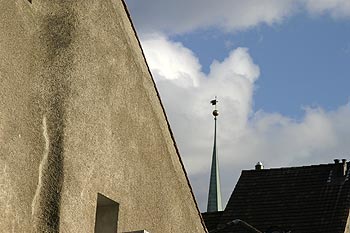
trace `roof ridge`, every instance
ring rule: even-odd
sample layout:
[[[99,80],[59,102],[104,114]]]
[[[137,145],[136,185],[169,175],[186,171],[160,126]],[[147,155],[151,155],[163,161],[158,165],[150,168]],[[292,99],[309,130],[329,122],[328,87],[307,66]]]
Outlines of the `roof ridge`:
[[[278,167],[266,168],[259,170],[254,169],[250,169],[242,170],[242,172],[247,172],[256,171],[261,172],[265,171],[278,170],[283,170],[294,169],[298,169],[314,167],[321,167],[332,166],[337,165],[334,163],[330,163],[326,164],[310,165],[297,166],[285,167]],[[349,163],[348,161],[347,163]]]

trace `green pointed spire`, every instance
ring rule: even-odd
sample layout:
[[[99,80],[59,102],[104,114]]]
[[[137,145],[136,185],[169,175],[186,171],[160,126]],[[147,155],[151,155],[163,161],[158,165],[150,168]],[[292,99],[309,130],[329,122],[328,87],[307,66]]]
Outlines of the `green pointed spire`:
[[[215,96],[215,99],[211,101],[211,104],[215,106],[215,108],[213,112],[214,120],[214,141],[212,159],[210,181],[208,199],[207,212],[211,212],[222,211],[221,192],[220,178],[219,169],[218,157],[216,141],[217,125],[217,117],[219,114],[217,109],[216,108],[217,100]]]

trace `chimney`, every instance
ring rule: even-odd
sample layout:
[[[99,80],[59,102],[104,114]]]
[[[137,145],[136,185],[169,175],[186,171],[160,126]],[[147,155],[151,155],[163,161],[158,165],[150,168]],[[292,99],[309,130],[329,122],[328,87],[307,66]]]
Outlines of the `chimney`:
[[[343,177],[344,176],[345,176],[347,172],[347,165],[346,161],[348,161],[346,159],[342,159],[341,173]]]
[[[264,168],[263,164],[261,163],[263,162],[258,162],[255,166],[255,170],[263,170]]]
[[[348,166],[346,161],[347,161],[346,159],[342,159],[340,163],[340,159],[334,159],[335,167],[335,171],[337,175],[337,176],[342,177],[344,177],[345,176],[347,172]]]

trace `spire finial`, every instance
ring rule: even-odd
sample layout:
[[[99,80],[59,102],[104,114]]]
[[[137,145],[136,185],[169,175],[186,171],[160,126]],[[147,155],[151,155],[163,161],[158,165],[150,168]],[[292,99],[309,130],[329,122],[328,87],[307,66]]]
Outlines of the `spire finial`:
[[[217,103],[218,103],[217,96],[215,96],[215,99],[211,100],[210,102],[213,106],[214,104],[214,109],[212,113],[214,117],[215,121],[216,119],[216,118],[219,114],[219,113],[216,107]]]

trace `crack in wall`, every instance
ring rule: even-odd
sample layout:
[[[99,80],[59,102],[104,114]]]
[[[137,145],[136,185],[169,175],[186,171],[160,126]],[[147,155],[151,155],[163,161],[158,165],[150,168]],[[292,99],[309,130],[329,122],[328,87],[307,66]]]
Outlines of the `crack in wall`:
[[[41,161],[39,167],[39,171],[38,182],[36,190],[32,203],[32,216],[36,215],[35,214],[35,212],[38,207],[37,205],[40,192],[42,188],[42,179],[44,171],[44,167],[47,166],[47,163],[49,151],[49,136],[47,130],[47,122],[45,114],[43,117],[42,124],[43,136],[45,143],[45,147],[42,160]]]
[[[43,134],[45,142],[45,147],[43,157],[39,166],[39,173],[37,189],[32,204],[32,212],[34,219],[34,227],[37,233],[38,232],[59,233],[59,228],[61,193],[64,175],[63,177],[64,128],[64,121],[63,98],[58,98],[56,93],[54,93],[49,99],[49,107],[46,114],[43,118]]]

